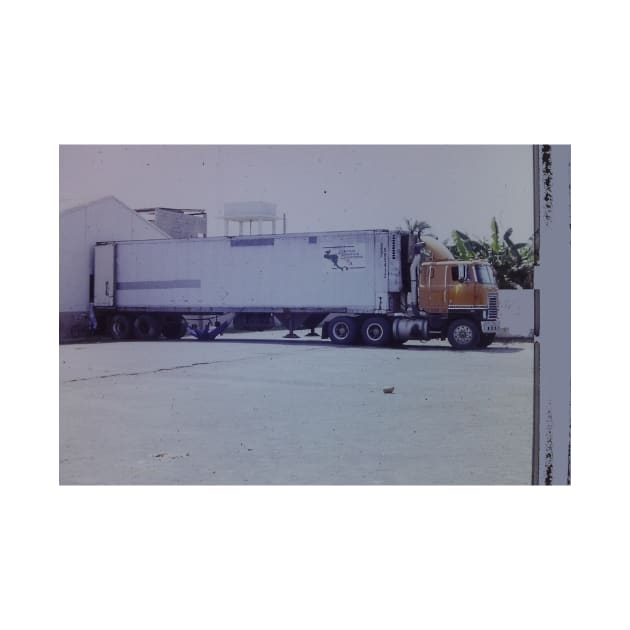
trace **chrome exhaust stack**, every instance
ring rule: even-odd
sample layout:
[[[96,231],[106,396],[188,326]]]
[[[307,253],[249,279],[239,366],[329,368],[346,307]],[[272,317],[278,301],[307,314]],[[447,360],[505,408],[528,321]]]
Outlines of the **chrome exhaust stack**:
[[[420,253],[416,253],[412,261],[410,268],[410,278],[411,282],[410,287],[411,289],[407,298],[407,311],[410,312],[417,313],[418,309],[418,269],[422,258]]]

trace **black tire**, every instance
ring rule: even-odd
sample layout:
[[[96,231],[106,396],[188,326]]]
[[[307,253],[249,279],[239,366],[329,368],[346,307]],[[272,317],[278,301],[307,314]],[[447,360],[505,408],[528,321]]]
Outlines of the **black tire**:
[[[495,333],[487,334],[481,333],[480,337],[479,346],[481,348],[485,348],[492,344],[494,340],[496,335]]]
[[[340,345],[351,345],[357,342],[359,335],[359,327],[356,319],[349,317],[336,317],[329,324],[329,335],[331,342]]]
[[[480,332],[479,327],[474,321],[467,319],[459,319],[452,322],[449,326],[447,335],[449,342],[453,348],[460,350],[475,348],[479,346]]]
[[[187,333],[187,324],[183,317],[179,316],[166,316],[162,323],[162,333],[166,339],[180,339]]]
[[[126,315],[120,314],[116,314],[111,318],[110,328],[110,332],[113,339],[118,340],[126,340],[131,338],[132,334],[132,327],[130,318]]]
[[[391,321],[384,317],[370,317],[363,322],[361,329],[361,337],[364,344],[370,346],[380,347],[390,345],[393,337]]]
[[[135,318],[133,326],[134,334],[137,339],[145,341],[150,340],[154,340],[158,338],[161,331],[161,327],[156,317],[148,314],[141,314]]]

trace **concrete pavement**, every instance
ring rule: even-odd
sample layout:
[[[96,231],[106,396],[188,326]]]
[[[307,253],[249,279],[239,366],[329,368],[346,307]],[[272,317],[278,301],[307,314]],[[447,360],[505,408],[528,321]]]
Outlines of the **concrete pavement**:
[[[409,342],[401,348],[338,347],[318,339],[284,340],[280,331],[222,336],[216,343],[196,340],[78,344],[60,346],[60,484],[529,484],[531,465],[533,353],[531,343],[499,343],[484,351],[453,351],[446,342]],[[387,386],[396,387],[393,394],[382,393]]]

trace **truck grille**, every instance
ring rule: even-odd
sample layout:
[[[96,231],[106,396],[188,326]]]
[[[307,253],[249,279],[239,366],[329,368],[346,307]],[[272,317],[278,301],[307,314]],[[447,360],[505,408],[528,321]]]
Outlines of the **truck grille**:
[[[498,315],[498,302],[497,297],[498,297],[496,293],[490,293],[488,296],[488,320],[496,320]]]

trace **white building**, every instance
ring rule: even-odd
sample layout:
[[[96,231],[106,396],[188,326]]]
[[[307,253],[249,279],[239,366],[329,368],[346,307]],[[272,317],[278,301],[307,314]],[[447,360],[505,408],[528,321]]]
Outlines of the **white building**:
[[[60,215],[60,281],[59,285],[60,339],[65,339],[82,336],[87,329],[89,308],[93,280],[93,249],[96,242],[117,240],[161,239],[170,237],[167,233],[148,221],[114,197],[107,197],[90,203],[63,211]]]

